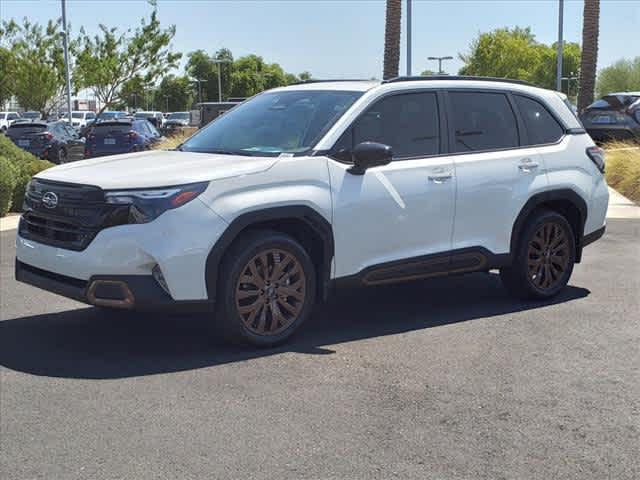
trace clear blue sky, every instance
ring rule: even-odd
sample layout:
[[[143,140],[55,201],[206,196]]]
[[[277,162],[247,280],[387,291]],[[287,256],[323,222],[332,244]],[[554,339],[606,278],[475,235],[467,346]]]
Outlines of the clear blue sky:
[[[159,16],[164,25],[175,24],[177,32],[173,42],[175,50],[185,52],[201,48],[211,53],[222,46],[231,49],[235,57],[256,52],[270,62],[277,62],[287,71],[297,74],[308,69],[316,78],[361,77],[381,77],[385,6],[384,0],[245,0],[226,1],[206,0],[157,0]],[[506,26],[530,26],[540,42],[552,43],[557,35],[557,0],[413,0],[413,56],[414,74],[426,68],[436,69],[435,63],[426,61],[427,56],[451,55],[457,58],[444,66],[449,73],[455,73],[461,65],[456,54],[466,51],[472,39],[480,32]],[[599,69],[623,57],[632,58],[640,55],[640,0],[602,0]],[[91,33],[100,23],[123,28],[134,27],[142,16],[147,16],[153,8],[144,0],[67,0],[68,17],[75,32],[82,26]],[[0,0],[0,15],[2,19],[26,17],[41,22],[60,16],[60,0]],[[580,42],[583,1],[579,0],[565,0],[565,40]],[[403,54],[401,70],[404,74],[405,4],[403,0]]]

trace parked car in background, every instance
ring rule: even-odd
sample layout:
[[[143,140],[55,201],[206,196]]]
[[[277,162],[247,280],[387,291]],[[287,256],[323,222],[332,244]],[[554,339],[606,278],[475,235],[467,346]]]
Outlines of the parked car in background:
[[[18,112],[5,111],[0,113],[0,131],[5,132],[11,124],[21,118]]]
[[[8,129],[6,134],[16,145],[38,157],[59,164],[82,159],[84,158],[84,140],[80,138],[77,132],[64,121],[52,122],[51,123],[37,121],[14,123]]]
[[[72,118],[71,116],[72,125],[76,130],[80,130],[86,127],[90,123],[94,121],[96,117],[95,113],[91,111],[72,111]],[[67,114],[66,112],[62,115],[61,119],[67,121]]]
[[[581,121],[587,131],[594,140],[600,142],[611,140],[640,139],[640,92],[622,92],[607,95],[596,101],[585,109],[580,116]]]
[[[22,118],[29,121],[38,121],[42,119],[42,116],[40,112],[34,111],[28,111],[21,114]]]
[[[127,112],[121,111],[105,111],[98,114],[96,118],[96,123],[108,121],[119,120],[127,117]]]
[[[181,130],[186,127],[190,125],[190,112],[184,111],[186,112],[174,112],[170,113],[162,128],[163,135],[170,135],[175,133]]]
[[[158,129],[162,128],[164,121],[164,117],[162,112],[154,111],[139,111],[134,114],[133,118],[138,119],[145,119],[154,125]]]
[[[149,122],[145,119],[121,120],[104,121],[96,124],[87,132],[85,154],[86,158],[148,150],[151,146],[159,140],[161,136],[157,129]]]

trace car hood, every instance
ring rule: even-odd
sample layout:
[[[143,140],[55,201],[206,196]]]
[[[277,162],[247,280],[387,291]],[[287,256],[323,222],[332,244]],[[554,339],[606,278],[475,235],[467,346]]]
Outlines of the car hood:
[[[104,189],[145,188],[167,186],[222,179],[263,172],[272,167],[279,160],[274,157],[254,157],[174,151],[153,151],[109,156],[63,164],[44,171],[35,176],[39,179],[97,186]]]

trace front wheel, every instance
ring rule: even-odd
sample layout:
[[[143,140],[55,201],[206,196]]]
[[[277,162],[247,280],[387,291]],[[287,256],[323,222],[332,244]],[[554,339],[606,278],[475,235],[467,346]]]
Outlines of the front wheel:
[[[571,275],[575,261],[576,249],[575,237],[572,229],[565,217],[553,211],[545,210],[534,215],[527,224],[519,242],[513,264],[500,270],[500,276],[502,281],[509,293],[516,297],[526,299],[544,299],[552,297],[565,287]]]
[[[217,301],[217,322],[226,338],[236,343],[247,343],[262,347],[271,347],[283,342],[291,336],[311,314],[315,301],[316,284],[314,267],[309,255],[299,243],[289,236],[273,231],[256,231],[245,235],[234,244],[226,255],[222,265]]]

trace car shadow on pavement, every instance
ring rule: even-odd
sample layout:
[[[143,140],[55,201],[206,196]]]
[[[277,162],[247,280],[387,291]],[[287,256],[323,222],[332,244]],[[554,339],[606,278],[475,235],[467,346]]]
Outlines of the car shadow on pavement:
[[[213,335],[210,327],[212,319],[206,315],[169,315],[128,312],[107,312],[90,307],[49,314],[11,319],[0,322],[0,365],[13,370],[44,376],[89,379],[112,379],[175,372],[219,365],[289,352],[312,354],[332,354],[331,345],[358,340],[426,329],[454,323],[531,310],[586,297],[590,293],[587,289],[569,286],[551,301],[521,302],[508,297],[496,274],[481,273],[398,285],[341,291],[326,304],[321,306],[299,333],[285,345],[272,349],[259,349],[229,346]]]

